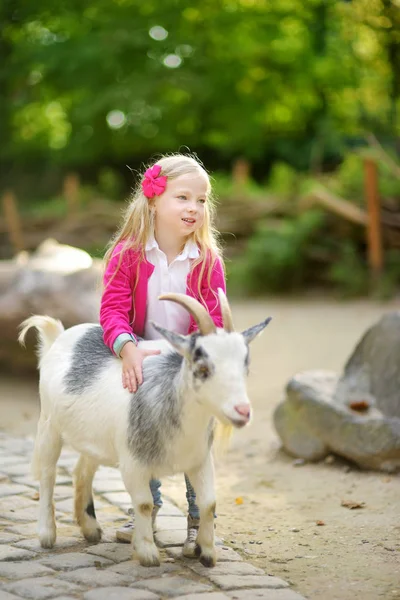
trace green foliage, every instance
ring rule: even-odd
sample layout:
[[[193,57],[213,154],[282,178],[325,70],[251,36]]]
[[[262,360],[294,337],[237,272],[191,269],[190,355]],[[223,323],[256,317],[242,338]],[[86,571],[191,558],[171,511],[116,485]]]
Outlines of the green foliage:
[[[378,299],[388,299],[394,296],[399,289],[400,275],[400,251],[395,249],[389,250],[385,256],[385,263],[383,271],[381,275],[375,279],[371,275],[366,262],[359,250],[353,242],[347,241],[341,245],[338,255],[334,263],[330,268],[328,276],[328,281],[332,283],[337,292],[341,297],[346,298],[365,296],[370,294]]]
[[[243,196],[250,200],[257,201],[258,199],[265,198],[266,194],[265,188],[256,183],[253,179],[249,178],[246,182],[238,187],[231,175],[221,172],[215,172],[217,173],[212,173],[211,178],[213,194],[217,201],[218,202],[223,202],[226,200],[230,201],[237,196]]]
[[[366,153],[348,153],[336,172],[329,179],[329,184],[330,188],[341,196],[359,204],[365,205],[364,172],[364,164]],[[370,152],[369,154],[376,160],[378,166],[379,176],[379,193],[382,198],[396,197],[400,196],[400,180],[393,175],[387,164]]]
[[[124,185],[121,175],[115,170],[108,167],[105,167],[100,170],[98,177],[98,185],[97,185],[99,192],[107,198],[116,200],[121,198],[122,196]]]
[[[379,299],[390,299],[399,291],[400,273],[400,251],[397,249],[391,249],[386,253],[385,260],[385,264],[383,272],[379,279],[375,288],[374,293]]]
[[[284,159],[304,169],[319,169],[325,159],[338,162],[347,139],[362,137],[367,130],[392,136],[399,132],[400,48],[398,42],[400,15],[397,0],[376,3],[369,0],[289,0],[253,2],[242,0],[207,0],[199,7],[182,0],[86,0],[79,2],[4,0],[0,7],[1,97],[0,158],[7,164],[39,158],[42,164],[81,165],[126,163],[185,146],[229,160],[240,155],[252,161]]]
[[[260,226],[257,232],[249,241],[243,259],[238,261],[230,270],[230,281],[235,291],[254,293],[295,291],[306,281],[307,254],[310,246],[313,242],[317,233],[323,227],[324,215],[320,211],[314,210],[300,215],[296,218],[282,220],[273,226],[269,223]]]
[[[298,191],[300,182],[300,175],[290,166],[281,162],[277,162],[272,167],[268,182],[268,189],[272,194],[284,199],[291,200]]]
[[[329,270],[328,279],[334,286],[340,295],[345,298],[350,297],[360,296],[368,294],[369,288],[369,274],[367,266],[359,251],[351,241],[345,241],[340,245],[338,255],[335,261]]]

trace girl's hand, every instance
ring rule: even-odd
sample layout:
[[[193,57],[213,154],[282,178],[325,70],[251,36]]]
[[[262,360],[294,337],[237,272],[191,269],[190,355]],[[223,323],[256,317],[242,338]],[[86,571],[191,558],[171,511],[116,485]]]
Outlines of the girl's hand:
[[[132,342],[127,342],[123,347],[120,353],[122,360],[122,382],[124,388],[128,388],[129,392],[133,393],[137,391],[139,385],[141,385],[143,381],[142,368],[142,364],[145,357],[152,355],[160,354],[161,350],[147,350],[139,348]]]

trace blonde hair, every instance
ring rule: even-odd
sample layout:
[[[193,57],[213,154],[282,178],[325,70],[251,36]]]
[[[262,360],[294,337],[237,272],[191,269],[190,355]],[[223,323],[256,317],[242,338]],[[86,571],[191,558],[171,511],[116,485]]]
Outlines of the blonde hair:
[[[209,282],[213,265],[217,257],[221,257],[222,253],[218,240],[218,233],[214,226],[215,204],[212,194],[210,178],[207,172],[197,159],[192,156],[177,154],[164,156],[147,167],[157,165],[161,166],[160,176],[167,176],[167,187],[169,180],[188,174],[201,174],[205,176],[208,182],[207,199],[205,204],[204,221],[201,227],[189,236],[199,247],[199,258],[194,261],[191,267],[192,272],[197,265],[201,265],[198,294],[203,302],[200,286],[207,263],[208,267],[207,277]],[[123,242],[118,264],[115,272],[109,282],[111,282],[120,266],[125,252],[129,249],[133,249],[141,253],[141,260],[145,260],[145,246],[153,232],[153,220],[151,212],[151,202],[144,194],[142,189],[143,173],[133,193],[131,200],[125,212],[122,225],[110,241],[104,257],[105,268],[107,267],[115,248],[119,243]]]

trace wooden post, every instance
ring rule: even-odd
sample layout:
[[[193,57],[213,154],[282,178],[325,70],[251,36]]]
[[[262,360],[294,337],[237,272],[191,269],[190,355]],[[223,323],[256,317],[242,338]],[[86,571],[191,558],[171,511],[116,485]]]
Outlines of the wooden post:
[[[375,281],[382,272],[383,264],[383,255],[381,229],[381,211],[378,184],[378,174],[376,162],[368,157],[364,162],[365,186],[365,195],[367,204],[368,220],[367,232],[368,254],[368,261],[372,276]]]
[[[238,158],[235,162],[233,166],[232,177],[235,185],[240,187],[247,183],[249,176],[250,168],[249,164],[247,160],[242,158]]]
[[[21,223],[20,217],[18,212],[17,203],[15,195],[11,190],[7,190],[3,195],[2,202],[5,219],[11,244],[15,253],[17,253],[24,250],[24,246]]]
[[[71,173],[65,177],[63,185],[63,194],[66,200],[67,206],[67,212],[68,216],[75,215],[79,210],[79,190],[80,184],[78,175]]]

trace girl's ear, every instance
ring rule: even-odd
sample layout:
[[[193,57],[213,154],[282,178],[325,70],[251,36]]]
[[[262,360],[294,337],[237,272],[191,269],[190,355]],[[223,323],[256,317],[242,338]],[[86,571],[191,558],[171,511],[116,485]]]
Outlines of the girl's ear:
[[[178,353],[187,358],[190,356],[190,338],[173,332],[164,328],[157,324],[151,321],[151,325],[169,342]]]

